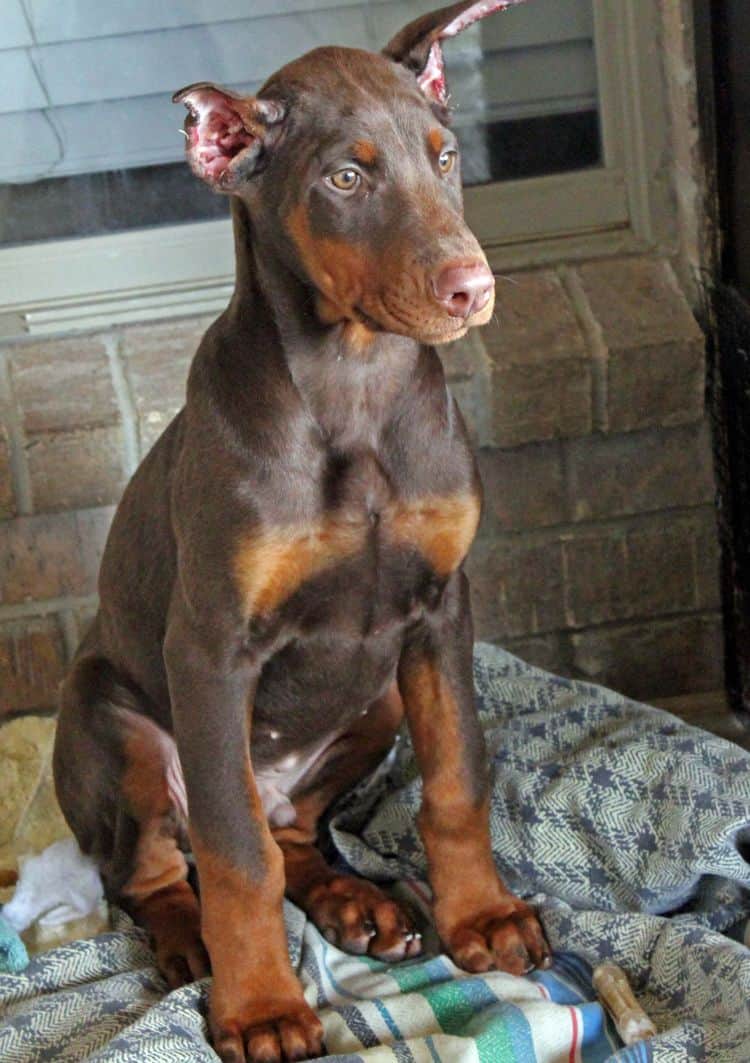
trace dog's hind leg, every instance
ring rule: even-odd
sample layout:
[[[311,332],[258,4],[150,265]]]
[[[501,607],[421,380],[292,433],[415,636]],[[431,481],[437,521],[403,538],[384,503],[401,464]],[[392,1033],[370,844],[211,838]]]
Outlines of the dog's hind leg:
[[[293,824],[275,829],[272,834],[283,852],[287,896],[302,908],[330,941],[349,953],[369,955],[387,962],[395,962],[418,955],[421,950],[421,941],[408,912],[372,882],[331,869],[317,846],[319,818],[337,797],[372,771],[391,748],[403,711],[395,686],[336,742],[333,756],[307,790],[293,800],[296,818]]]
[[[200,935],[199,903],[187,879],[187,863],[182,849],[187,847],[186,829],[187,813],[182,775],[173,738],[144,713],[145,698],[102,657],[79,658],[63,686],[53,762],[56,789],[61,808],[82,849],[98,862],[108,898],[128,910],[152,937],[158,966],[172,988],[208,974],[208,962]]]

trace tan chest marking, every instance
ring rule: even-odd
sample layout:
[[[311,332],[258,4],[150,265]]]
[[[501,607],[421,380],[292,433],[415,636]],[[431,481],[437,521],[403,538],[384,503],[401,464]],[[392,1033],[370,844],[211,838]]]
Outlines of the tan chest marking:
[[[315,576],[362,551],[373,527],[363,510],[354,520],[331,517],[309,525],[272,528],[250,535],[241,541],[234,557],[234,575],[246,617],[268,615],[292,597],[297,590]],[[428,498],[417,501],[392,503],[381,511],[378,527],[385,542],[415,548],[442,578],[449,575],[464,560],[473,539],[479,519],[479,501],[473,494],[443,498]]]
[[[327,519],[311,525],[271,528],[260,534],[255,534],[242,541],[234,559],[234,569],[236,582],[247,617],[268,615],[286,601],[306,582],[335,564],[353,556],[363,548],[367,533],[367,523],[363,520],[347,522],[335,519]]]
[[[446,497],[435,497],[397,504],[385,525],[388,538],[395,542],[414,546],[430,564],[438,576],[446,577],[460,565],[466,556],[476,533],[480,515],[480,501],[473,493]]]

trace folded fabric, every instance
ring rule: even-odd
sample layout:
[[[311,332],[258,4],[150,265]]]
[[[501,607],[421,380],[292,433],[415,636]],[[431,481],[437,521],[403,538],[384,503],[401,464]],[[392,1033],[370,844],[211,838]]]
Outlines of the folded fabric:
[[[3,909],[3,917],[16,931],[22,932],[38,920],[41,927],[53,927],[84,917],[97,909],[103,896],[102,884],[95,863],[89,858],[84,856],[73,837],[53,843],[40,854],[19,859],[19,878],[13,898]]]

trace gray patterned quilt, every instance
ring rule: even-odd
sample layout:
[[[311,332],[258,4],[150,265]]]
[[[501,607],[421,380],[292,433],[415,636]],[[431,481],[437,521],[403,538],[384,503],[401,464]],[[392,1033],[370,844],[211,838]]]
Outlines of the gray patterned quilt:
[[[695,1058],[740,1063],[750,1062],[750,950],[741,943],[750,910],[750,756],[733,745],[601,688],[550,676],[497,649],[479,645],[475,654],[477,699],[493,763],[492,834],[497,863],[508,883],[538,905],[557,960],[552,970],[521,979],[499,974],[471,977],[456,969],[427,935],[428,956],[394,967],[337,952],[290,904],[286,910],[291,952],[311,1001],[324,1021],[329,1059],[446,1063],[599,1061],[675,1063]],[[149,1061],[217,1060],[205,1039],[205,983],[166,993],[142,933],[116,911],[112,932],[43,954],[20,976],[0,976],[0,1060],[33,1063],[43,1060]],[[338,806],[329,823],[331,845],[339,861],[360,872],[392,883],[418,904],[424,893],[424,856],[414,825],[420,786],[408,737],[403,737],[385,765]],[[660,1033],[654,1040],[626,1050],[594,999],[590,968],[606,958],[623,965]]]

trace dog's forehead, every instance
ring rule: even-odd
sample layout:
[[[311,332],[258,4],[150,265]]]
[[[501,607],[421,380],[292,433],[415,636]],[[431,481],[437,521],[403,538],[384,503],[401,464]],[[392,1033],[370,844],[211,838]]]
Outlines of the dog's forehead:
[[[354,133],[360,130],[374,134],[393,128],[396,121],[414,123],[436,123],[431,109],[420,92],[414,76],[399,64],[379,54],[351,48],[323,47],[310,52],[289,64],[272,76],[260,92],[261,96],[280,97],[288,101],[291,114],[304,115],[306,128],[316,127],[320,131],[329,127],[331,132]]]

